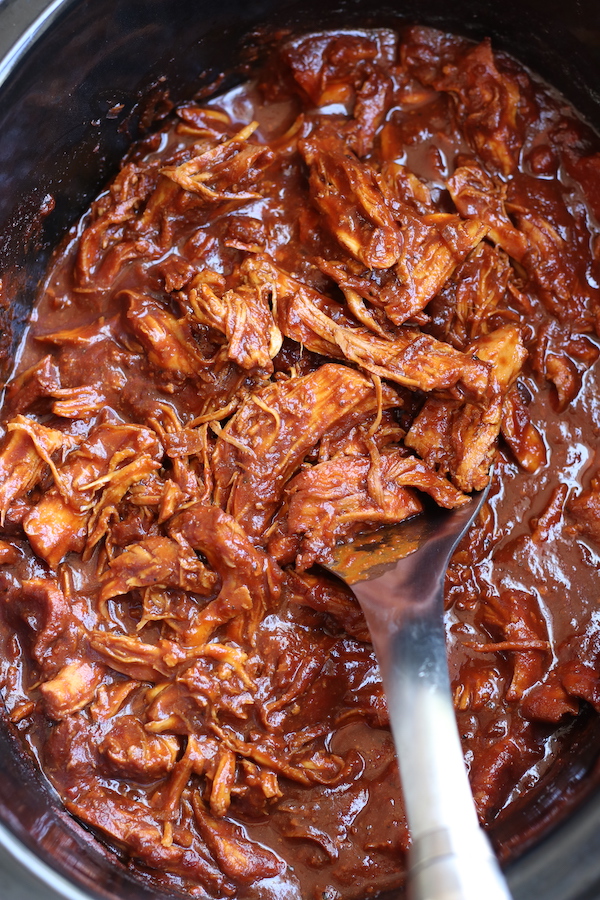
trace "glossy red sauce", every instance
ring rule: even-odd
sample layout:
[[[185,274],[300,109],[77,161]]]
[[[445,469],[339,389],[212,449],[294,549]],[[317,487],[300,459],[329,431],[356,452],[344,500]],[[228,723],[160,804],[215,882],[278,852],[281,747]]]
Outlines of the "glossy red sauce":
[[[598,140],[562,99],[503,54],[427,28],[402,32],[356,31],[288,39],[251,82],[201,105],[185,104],[162,129],[133,148],[121,171],[56,252],[4,400],[0,459],[0,584],[3,698],[10,716],[70,812],[112,846],[122,861],[194,896],[334,900],[375,896],[402,885],[408,836],[382,687],[366,627],[355,599],[317,569],[339,539],[419,512],[423,492],[449,508],[485,484],[494,459],[493,489],[478,522],[453,558],[447,581],[448,650],[458,720],[479,815],[507,857],[563,812],[578,786],[547,810],[542,796],[578,754],[577,735],[593,729],[600,706],[598,379],[600,160]],[[580,775],[593,766],[593,744],[581,756]],[[536,821],[521,813],[536,804]]]

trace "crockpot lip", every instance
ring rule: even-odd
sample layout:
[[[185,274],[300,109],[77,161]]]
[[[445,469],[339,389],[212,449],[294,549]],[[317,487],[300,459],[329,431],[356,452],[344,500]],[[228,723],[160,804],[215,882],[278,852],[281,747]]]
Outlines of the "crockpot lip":
[[[0,89],[12,74],[32,46],[62,12],[77,0],[32,0],[26,5],[18,0],[9,1],[3,8],[0,1]]]
[[[567,820],[562,819],[521,856],[506,865],[505,870],[511,891],[524,898],[523,890],[531,889],[533,884],[538,885],[542,895],[566,877],[564,871],[560,871],[565,856],[573,861],[567,879],[570,888],[568,897],[578,897],[600,883],[600,854],[592,866],[587,853],[584,872],[581,848],[587,846],[591,836],[598,834],[600,827],[600,793],[596,788],[571,813]],[[30,0],[26,3],[21,0],[0,0],[0,91],[14,74],[35,44],[60,16],[81,0]],[[64,900],[92,900],[101,897],[91,885],[81,888],[38,855],[16,832],[5,819],[0,818],[0,845],[19,864]],[[565,837],[569,850],[565,850]]]
[[[27,870],[32,875],[65,900],[93,900],[92,896],[88,889],[82,890],[47,863],[42,860],[36,853],[25,845],[5,824],[0,821],[0,844],[10,855],[13,859]]]

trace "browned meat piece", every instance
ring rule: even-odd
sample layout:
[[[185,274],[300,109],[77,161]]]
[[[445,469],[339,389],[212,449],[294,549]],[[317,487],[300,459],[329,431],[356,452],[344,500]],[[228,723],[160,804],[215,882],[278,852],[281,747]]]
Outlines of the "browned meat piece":
[[[173,736],[152,735],[145,731],[139,720],[133,716],[120,716],[113,727],[107,733],[98,747],[112,771],[120,778],[142,782],[152,782],[167,775],[175,766],[180,749],[179,740]]]
[[[590,488],[569,500],[567,508],[570,514],[575,520],[575,530],[600,545],[600,475],[596,474],[591,483]]]
[[[488,231],[489,225],[483,216],[472,217],[466,221],[458,216],[437,211],[427,203],[427,196],[412,182],[400,173],[394,163],[382,167],[378,182],[395,220],[400,224],[403,242],[400,255],[392,274],[378,291],[376,286],[362,290],[365,297],[383,307],[390,320],[399,325],[419,314],[443,287],[456,268],[481,241]]]
[[[123,706],[140,687],[140,683],[136,681],[119,679],[110,684],[103,684],[99,687],[94,701],[90,706],[89,711],[93,722],[103,722],[113,718],[120,712]]]
[[[394,214],[400,217],[409,213],[423,215],[433,213],[437,210],[432,200],[430,188],[404,165],[402,165],[395,161],[386,161],[381,167],[378,180],[384,194],[390,203]],[[391,149],[389,153],[384,153],[385,158],[393,159],[397,154]],[[384,139],[384,134],[382,134],[382,142]]]
[[[88,293],[107,288],[123,264],[129,260],[157,252],[149,241],[141,239],[139,233],[124,241],[128,227],[134,223],[141,205],[148,199],[155,188],[158,175],[156,166],[139,166],[134,163],[127,163],[121,170],[107,192],[92,204],[91,221],[82,233],[78,246],[74,269],[75,286],[78,291]]]
[[[211,730],[241,757],[251,759],[255,764],[269,769],[301,785],[320,784],[334,785],[344,777],[344,763],[342,758],[331,753],[320,750],[312,750],[304,745],[310,742],[315,732],[309,729],[309,741],[304,734],[272,735],[266,732],[256,739],[245,741],[241,740],[232,729],[211,723]],[[317,734],[322,734],[323,728],[318,726],[315,730]]]
[[[524,135],[523,123],[520,114],[521,91],[517,80],[511,75],[498,71],[489,40],[485,41],[467,52],[456,64],[444,67],[443,75],[435,79],[432,84],[438,90],[451,92],[456,103],[458,120],[470,145],[490,168],[505,176],[511,175],[516,168]]]
[[[41,425],[32,419],[20,415],[7,424],[8,434],[4,441],[0,455],[0,524],[3,523],[6,514],[13,501],[29,492],[37,483],[47,467],[54,468],[52,457],[60,451],[73,448],[77,443],[76,439],[57,430]]]
[[[242,201],[260,199],[261,194],[255,191],[247,191],[242,188],[255,186],[260,174],[273,162],[273,154],[266,146],[248,141],[259,124],[254,122],[243,128],[233,136],[198,154],[188,161],[175,166],[166,166],[161,169],[161,174],[165,176],[185,190],[197,195],[203,202]]]
[[[567,407],[578,395],[582,384],[581,374],[573,361],[566,354],[556,355],[548,352],[545,359],[545,373],[547,378],[553,385],[555,389],[555,408],[560,412],[564,411]]]
[[[191,547],[202,552],[214,570],[221,576],[222,584],[218,597],[206,606],[193,633],[186,635],[186,643],[194,645],[206,643],[216,628],[232,621],[232,631],[250,641],[257,624],[280,594],[282,573],[272,559],[254,547],[238,521],[215,506],[197,504],[176,515],[169,524],[171,535],[182,538]]]
[[[412,491],[398,484],[393,477],[388,479],[380,469],[385,469],[384,460],[378,470],[377,500],[370,496],[368,485],[371,462],[357,457],[344,457],[323,463],[292,480],[289,487],[291,495],[287,526],[290,533],[303,536],[296,560],[297,570],[303,571],[319,561],[324,562],[337,542],[369,526],[399,522],[422,511],[422,505]]]
[[[370,637],[364,614],[353,593],[341,581],[325,579],[321,575],[317,576],[309,572],[297,573],[291,569],[287,574],[291,601],[325,614],[330,617],[348,634],[360,641],[369,642]]]
[[[560,664],[557,669],[562,685],[571,698],[582,699],[591,705],[596,711],[600,711],[600,642],[595,617],[592,617],[582,634],[573,634],[562,649]]]
[[[21,555],[18,549],[8,541],[0,540],[0,566],[10,566],[17,562]]]
[[[430,306],[434,334],[459,349],[464,351],[472,341],[497,327],[499,317],[513,318],[512,312],[506,310],[506,296],[513,279],[513,271],[507,256],[483,241],[456,270],[453,276]]]
[[[299,143],[299,147],[310,169],[311,198],[322,215],[329,228],[343,247],[354,257],[370,269],[388,268],[399,260],[402,248],[401,235],[381,192],[372,169],[353,155],[339,135],[331,129],[323,127]]]
[[[541,513],[530,520],[532,541],[538,544],[551,540],[561,534],[565,507],[569,492],[569,486],[564,483],[560,483],[554,487],[546,504]]]
[[[378,29],[366,34],[338,34],[334,32],[326,32],[289,41],[284,48],[283,57],[291,69],[294,79],[315,106],[324,106],[332,103],[347,102],[352,99],[352,91],[363,83],[366,72],[371,72],[373,66],[387,69],[393,65],[396,57],[397,36],[392,30]]]
[[[81,790],[76,800],[67,801],[66,805],[71,813],[94,828],[100,830],[119,845],[126,846],[135,858],[143,860],[144,864],[164,872],[169,872],[203,885],[218,894],[224,892],[231,895],[233,886],[223,875],[205,848],[197,840],[192,843],[181,835],[182,844],[178,844],[171,830],[171,841],[166,839],[166,826],[159,812],[150,809],[145,804],[129,798],[114,790],[94,785]]]
[[[253,394],[220,433],[213,458],[215,478],[215,502],[230,513],[253,540],[260,541],[281,501],[285,484],[299,467],[307,454],[324,435],[344,431],[379,408],[382,402],[371,380],[344,366],[326,364],[312,374],[275,383]],[[390,406],[392,401],[388,394],[383,402]]]
[[[246,370],[264,370],[267,374],[273,371],[272,360],[281,348],[282,336],[273,318],[265,292],[258,287],[241,286],[218,295],[205,280],[202,275],[191,282],[183,297],[200,323],[223,333],[227,341],[227,357]]]
[[[209,792],[211,811],[218,816],[224,816],[230,808],[232,788],[239,787],[237,760],[235,753],[210,737],[199,740],[191,734],[187,739],[187,744],[185,752],[175,766],[168,781],[156,791],[152,799],[153,806],[167,810],[172,814],[180,805],[184,791],[188,793],[187,784],[192,775],[200,776],[205,782],[205,794]],[[148,723],[147,728],[153,727],[154,723]]]
[[[324,561],[336,542],[366,527],[399,522],[422,511],[422,504],[411,488],[429,492],[439,505],[449,508],[462,505],[467,499],[444,478],[437,475],[419,460],[397,452],[374,454],[372,458],[357,456],[339,456],[308,469],[294,478],[289,484],[286,492],[290,495],[287,525],[289,532],[304,535],[296,565],[302,571],[318,561]]]
[[[58,720],[65,718],[82,709],[92,702],[105,671],[103,667],[95,663],[89,663],[83,659],[65,665],[54,678],[40,685],[40,689],[47,714],[53,719]]]
[[[46,493],[38,504],[28,512],[23,522],[23,527],[32,548],[39,557],[45,560],[52,569],[56,569],[60,562],[68,552],[82,552],[85,546],[89,513],[74,510],[55,489]]]
[[[33,632],[35,637],[31,651],[33,658],[44,672],[53,674],[64,665],[77,643],[77,626],[70,605],[54,578],[33,578],[22,581],[20,591],[10,604],[10,615],[21,619]]]
[[[69,454],[63,464],[53,469],[55,484],[30,511],[24,520],[23,527],[35,552],[54,569],[66,553],[72,550],[82,550],[86,542],[88,521],[97,502],[98,491],[110,492],[115,489],[119,501],[131,485],[159,467],[160,463],[154,458],[160,455],[159,446],[154,433],[144,426],[103,424],[94,429],[77,450]]]
[[[355,121],[353,138],[349,142],[359,157],[365,156],[371,149],[378,130],[383,121],[391,103],[393,84],[391,78],[377,66],[365,68],[365,78],[357,91],[353,113]]]
[[[249,719],[249,708],[255,707],[256,684],[247,673],[245,665],[247,656],[231,647],[220,645],[211,642],[206,649],[211,655],[204,656],[196,662],[180,677],[179,682],[189,690],[190,695],[207,716],[214,719],[223,714],[243,722]],[[229,791],[225,800],[222,796],[218,802],[211,800],[211,806],[215,812],[218,804],[222,814],[226,811],[224,807],[229,805]]]
[[[566,209],[562,200],[557,199],[555,209],[547,209],[543,203],[539,203],[539,210],[535,208],[517,209],[522,200],[534,207],[532,202],[517,193],[515,200],[517,207],[514,217],[519,229],[527,237],[529,249],[522,262],[523,266],[533,283],[538,287],[540,298],[554,316],[570,330],[591,331],[592,309],[598,301],[598,290],[591,285],[579,264],[582,254],[582,245],[587,239],[581,228],[581,210],[578,216],[573,216]]]
[[[56,469],[55,481],[61,493],[65,494],[74,508],[85,511],[95,506],[95,493],[118,478],[121,469],[146,454],[156,461],[161,455],[161,449],[154,432],[145,426],[134,424],[115,424],[108,423],[98,425],[81,445],[68,456],[64,464]]]
[[[103,575],[103,585],[99,599],[100,603],[136,588],[151,586],[178,587],[201,594],[210,593],[215,586],[217,578],[189,548],[165,537],[155,536],[129,546],[118,556],[109,562],[109,570]]]
[[[599,352],[598,347],[583,334],[573,335],[570,327],[560,326],[554,319],[540,326],[531,352],[532,358],[531,363],[534,370],[553,385],[551,401],[557,411],[562,412],[577,397],[583,382],[583,374],[598,358]]]
[[[150,361],[159,368],[173,375],[196,377],[211,361],[204,358],[193,338],[189,324],[184,321],[180,321],[161,304],[150,298],[130,290],[121,295],[127,306],[126,315],[128,326],[146,351]]]
[[[453,175],[448,181],[448,189],[459,213],[464,217],[473,217],[489,226],[488,237],[498,245],[510,256],[521,263],[529,246],[527,237],[514,226],[507,213],[505,206],[507,189],[503,182],[498,179],[493,179],[485,173],[483,169],[475,163],[468,163],[456,169]]]
[[[401,256],[395,268],[396,278],[386,285],[386,290],[380,297],[387,315],[396,325],[401,325],[424,309],[432,298],[442,289],[456,268],[481,241],[487,232],[487,225],[475,219],[464,221],[450,214],[433,213],[419,218],[406,216],[402,231],[404,242]]]
[[[580,708],[580,701],[569,694],[561,682],[558,672],[551,672],[544,682],[532,685],[522,699],[520,707],[522,715],[529,720],[557,724],[566,716],[576,716]],[[565,673],[568,684],[570,676]],[[572,685],[576,692],[575,683]]]
[[[160,464],[148,454],[142,453],[139,457],[115,471],[102,492],[89,519],[87,527],[87,537],[84,554],[85,560],[90,557],[99,541],[110,531],[110,527],[119,516],[119,507],[125,496],[133,503],[138,503],[143,506],[147,499],[146,490]],[[160,503],[168,489],[161,483]]]
[[[502,413],[501,431],[502,435],[520,466],[528,472],[535,472],[547,463],[547,453],[544,441],[537,427],[532,424],[527,407],[519,394],[518,385],[514,385],[509,391],[504,401]]]
[[[515,215],[520,231],[528,238],[529,252],[524,264],[541,288],[556,295],[559,299],[568,301],[571,290],[572,274],[572,266],[565,264],[568,248],[566,240],[549,220],[536,212],[529,210],[525,212],[518,211]]]
[[[600,194],[599,190],[600,178],[600,152],[580,154],[581,146],[586,142],[576,142],[575,147],[565,147],[562,158],[569,175],[577,181],[582,188],[584,195],[596,218],[600,220]],[[577,121],[572,123],[580,127],[581,123]]]
[[[315,106],[321,107],[334,103],[343,103],[353,114],[352,128],[348,134],[348,142],[359,156],[365,155],[371,147],[377,130],[392,100],[392,81],[388,71],[395,63],[397,36],[391,31],[379,29],[369,35],[324,33],[318,36],[290,41],[285,48],[284,56],[303,95],[307,95]],[[264,90],[269,91],[271,86],[265,83]]]
[[[469,659],[461,665],[457,681],[453,683],[454,703],[456,711],[466,711],[477,712],[487,707],[488,709],[500,702],[505,690],[504,680],[499,666],[484,664],[478,660]]]
[[[598,711],[600,707],[600,691],[598,675],[598,666],[575,660],[570,660],[560,668],[561,680],[563,687],[571,697],[580,698],[588,703]]]
[[[430,398],[414,421],[405,438],[405,445],[413,450],[433,468],[443,474],[449,474],[455,485],[465,492],[482,489],[487,483],[489,469],[493,461],[496,443],[500,430],[504,397],[518,376],[527,355],[519,329],[513,326],[506,326],[478,339],[468,348],[479,358],[492,364],[492,387],[487,399],[480,405]]]
[[[483,652],[510,652],[513,662],[513,676],[505,698],[510,701],[518,701],[530,688],[541,680],[550,663],[550,647],[547,626],[536,597],[522,591],[512,590],[502,592],[498,597],[488,596],[480,606],[478,616],[481,623],[496,642],[482,644],[476,648]]]
[[[85,420],[97,415],[107,406],[107,399],[105,393],[100,385],[86,385],[75,388],[65,388],[53,391],[51,395],[55,401],[52,405],[52,412],[57,416],[65,418]]]
[[[218,751],[210,798],[211,811],[217,816],[221,816],[225,815],[229,808],[231,800],[231,791],[234,786],[236,771],[236,756],[230,749],[223,747]],[[235,848],[229,847],[230,853]]]
[[[365,329],[354,326],[339,305],[288,275],[276,266],[266,257],[258,256],[246,263],[247,269],[258,281],[271,284],[277,300],[277,321],[283,333],[317,353],[348,359],[374,374],[406,386],[426,391],[458,387],[475,396],[483,394],[488,384],[488,365],[474,358],[473,354],[464,354],[418,330],[408,328],[398,329],[391,340],[379,338]]]
[[[270,878],[282,873],[286,864],[271,851],[256,842],[249,840],[241,826],[225,820],[215,818],[206,811],[199,797],[196,793],[193,800],[195,818],[200,832],[211,852],[226,876],[241,884],[254,884],[261,879]]]
[[[4,412],[6,417],[12,417],[32,408],[40,399],[48,396],[61,387],[60,370],[52,356],[46,356],[8,384],[4,404]]]
[[[166,676],[171,676],[178,664],[185,660],[185,654],[180,652],[178,645],[171,641],[163,640],[156,645],[142,642],[139,637],[97,630],[89,633],[89,644],[103,662],[114,670],[135,681],[158,682]]]
[[[337,435],[324,435],[319,445],[319,461],[324,461],[339,454],[367,456],[373,451],[373,447],[380,452],[389,449],[397,449],[403,442],[405,430],[398,421],[398,415],[399,409],[404,409],[404,403],[400,403],[399,408],[378,411],[373,415],[344,433]],[[406,397],[400,397],[403,402]]]
[[[490,823],[505,803],[510,792],[510,785],[516,784],[524,773],[539,759],[542,742],[541,738],[536,739],[533,724],[515,716],[507,733],[499,738],[495,734],[486,741],[484,746],[478,747],[479,751],[471,766],[470,777],[473,794],[480,818],[485,823]]]
[[[406,29],[401,46],[401,59],[403,64],[419,81],[426,85],[430,85],[441,76],[446,67],[456,65],[457,61],[471,45],[467,39],[448,34],[433,28],[416,25]]]

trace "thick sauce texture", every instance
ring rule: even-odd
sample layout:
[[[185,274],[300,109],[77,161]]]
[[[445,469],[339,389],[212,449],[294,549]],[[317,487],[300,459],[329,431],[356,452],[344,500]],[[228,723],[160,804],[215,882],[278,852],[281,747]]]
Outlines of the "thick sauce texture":
[[[253,81],[203,104],[184,103],[160,130],[133,148],[119,173],[73,230],[54,258],[4,402],[0,457],[2,692],[8,714],[71,813],[113,847],[123,863],[195,896],[293,900],[351,900],[400,888],[408,838],[383,692],[364,620],[354,597],[319,568],[339,540],[420,513],[426,500],[451,509],[486,484],[495,459],[492,492],[475,527],[453,558],[447,581],[448,646],[456,708],[479,816],[492,830],[525,805],[572,744],[573,728],[600,713],[598,376],[600,165],[599,141],[560,98],[502,53],[433,30],[412,26],[399,35],[387,30],[322,33],[283,40]]]

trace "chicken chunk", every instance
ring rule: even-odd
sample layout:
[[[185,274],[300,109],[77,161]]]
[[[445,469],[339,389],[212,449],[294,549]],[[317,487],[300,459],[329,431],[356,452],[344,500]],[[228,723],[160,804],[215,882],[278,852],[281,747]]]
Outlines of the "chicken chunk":
[[[11,602],[6,612],[10,618],[15,617],[27,623],[34,633],[32,655],[38,665],[45,674],[55,674],[65,663],[77,644],[79,629],[67,599],[54,578],[38,578],[23,580],[20,592]]]
[[[159,445],[153,432],[144,426],[101,424],[95,428],[77,450],[69,454],[63,464],[54,468],[55,483],[25,517],[23,527],[35,552],[54,569],[67,552],[84,549],[86,541],[88,524],[97,501],[97,493],[110,487],[125,478],[118,491],[122,496],[131,485],[160,466],[155,457],[159,455]],[[127,465],[139,453],[138,459]]]
[[[397,35],[389,29],[377,29],[368,34],[337,34],[328,32],[288,41],[284,51],[284,58],[302,92],[306,94],[315,106],[324,106],[331,103],[351,101],[353,93],[364,84],[365,78],[375,67],[382,72],[388,69],[395,63],[397,40]]]
[[[398,329],[390,339],[377,337],[365,328],[357,327],[340,306],[277,267],[266,257],[258,256],[245,265],[255,279],[271,284],[277,300],[277,320],[283,333],[317,353],[349,360],[374,374],[411,388],[426,391],[458,387],[475,396],[483,394],[487,388],[489,375],[487,363],[471,354],[458,352],[453,347],[422,332],[409,328]]]
[[[204,358],[193,338],[189,325],[180,321],[161,304],[151,298],[139,294],[133,291],[123,292],[122,298],[127,300],[127,309],[126,316],[129,327],[137,339],[148,353],[149,360],[160,368],[172,374],[191,377],[196,376],[211,361]]]
[[[205,203],[235,200],[241,202],[261,198],[260,192],[243,190],[243,188],[255,185],[260,174],[273,160],[273,155],[269,148],[264,145],[249,142],[249,139],[259,124],[254,122],[243,128],[230,138],[222,140],[212,147],[194,156],[188,161],[175,166],[166,166],[161,169],[161,174],[185,190],[195,194]]]
[[[388,268],[398,261],[402,247],[402,237],[379,188],[373,171],[352,154],[345,143],[333,129],[321,128],[299,143],[299,147],[310,169],[310,183],[312,199],[340,244],[353,256],[369,268]]]
[[[46,467],[52,464],[51,458],[60,451],[73,448],[77,443],[76,439],[57,430],[41,425],[32,419],[20,415],[9,422],[7,428],[8,434],[4,441],[0,456],[0,523],[4,520],[5,515],[14,500],[28,493],[37,483]]]
[[[201,801],[196,793],[194,797],[194,811],[199,830],[225,875],[242,884],[254,884],[264,878],[271,878],[283,872],[285,867],[284,861],[276,856],[274,852],[254,841],[249,840],[242,827],[226,820],[215,818],[205,810]]]
[[[53,719],[58,720],[65,718],[82,709],[92,702],[105,671],[103,667],[86,661],[75,661],[65,665],[53,679],[40,685],[40,689],[47,714]]]
[[[142,782],[152,782],[167,775],[175,766],[180,748],[178,739],[173,736],[152,735],[145,731],[139,719],[133,716],[121,716],[104,737],[100,744],[99,749],[111,770],[120,778]]]
[[[222,585],[218,596],[204,608],[195,632],[186,636],[186,640],[193,644],[205,643],[215,629],[225,623],[235,620],[241,636],[251,640],[258,622],[280,594],[282,583],[282,572],[273,560],[252,544],[245,530],[234,518],[217,507],[204,504],[196,504],[174,516],[169,525],[170,533],[205,555],[211,566],[221,577]]]
[[[485,644],[478,649],[487,651],[495,649],[509,653],[513,659],[513,674],[506,696],[509,701],[519,701],[525,692],[540,681],[550,662],[550,646],[547,626],[536,597],[522,590],[505,591],[498,597],[487,597],[480,608],[479,615],[480,621],[498,644]]]
[[[453,276],[430,306],[429,311],[432,317],[432,330],[436,336],[463,351],[477,338],[497,328],[499,316],[504,316],[510,287],[513,283],[513,271],[508,258],[503,252],[495,249],[489,244],[482,242],[457,269]]]
[[[438,504],[447,507],[461,506],[466,500],[463,494],[419,460],[397,452],[388,452],[371,458],[360,456],[339,456],[318,464],[295,477],[286,489],[290,497],[287,525],[289,532],[304,535],[296,565],[305,570],[317,561],[324,561],[336,542],[365,527],[396,523],[420,512],[424,509],[413,488],[431,493]]]
[[[200,841],[190,842],[183,839],[183,846],[173,841],[164,841],[164,816],[150,808],[144,803],[129,798],[114,790],[95,785],[80,791],[76,799],[67,801],[66,805],[70,812],[93,828],[102,831],[111,841],[129,848],[134,857],[142,858],[151,866],[159,870],[201,883],[217,895],[230,894],[232,890],[231,882],[225,877],[209,853]]]
[[[600,475],[596,474],[591,483],[590,488],[569,500],[568,505],[568,511],[574,518],[576,531],[600,545]]]
[[[489,468],[492,464],[502,419],[503,401],[519,373],[527,354],[519,329],[514,326],[505,326],[477,339],[470,348],[478,357],[492,364],[492,386],[487,398],[480,405],[458,401],[447,401],[435,398],[428,399],[406,435],[405,445],[413,450],[433,468],[443,474],[449,474],[455,485],[463,491],[481,490],[487,484]]]
[[[215,502],[230,512],[252,540],[259,543],[282,499],[285,484],[299,467],[307,454],[324,435],[347,429],[376,410],[381,404],[373,383],[358,372],[344,366],[326,364],[313,373],[272,384],[251,396],[242,406],[219,435],[213,459],[215,479]],[[386,406],[394,403],[391,391],[383,401]]]
[[[499,179],[493,180],[481,167],[474,163],[468,163],[456,169],[453,175],[448,181],[448,189],[459,214],[464,217],[473,217],[489,226],[488,237],[514,259],[521,263],[529,247],[529,243],[525,234],[514,226],[506,210],[507,187]]]
[[[450,92],[456,103],[458,119],[471,146],[480,156],[487,166],[505,176],[511,175],[517,166],[520,149],[523,143],[524,131],[520,113],[521,92],[517,80],[510,74],[498,70],[489,39],[466,52],[454,65],[450,64],[444,68],[442,76],[435,79],[432,84],[437,90]]]
[[[183,297],[200,323],[221,332],[227,340],[227,356],[243,368],[249,370],[262,370],[267,373],[273,372],[272,360],[281,348],[282,336],[274,320],[264,291],[259,288],[242,285],[235,290],[229,290],[219,296],[203,278],[195,278],[190,284]]]
[[[155,536],[129,546],[118,556],[109,562],[109,568],[103,577],[103,584],[99,600],[100,603],[136,588],[151,586],[178,587],[202,594],[210,593],[215,586],[217,578],[189,548],[165,537]]]

